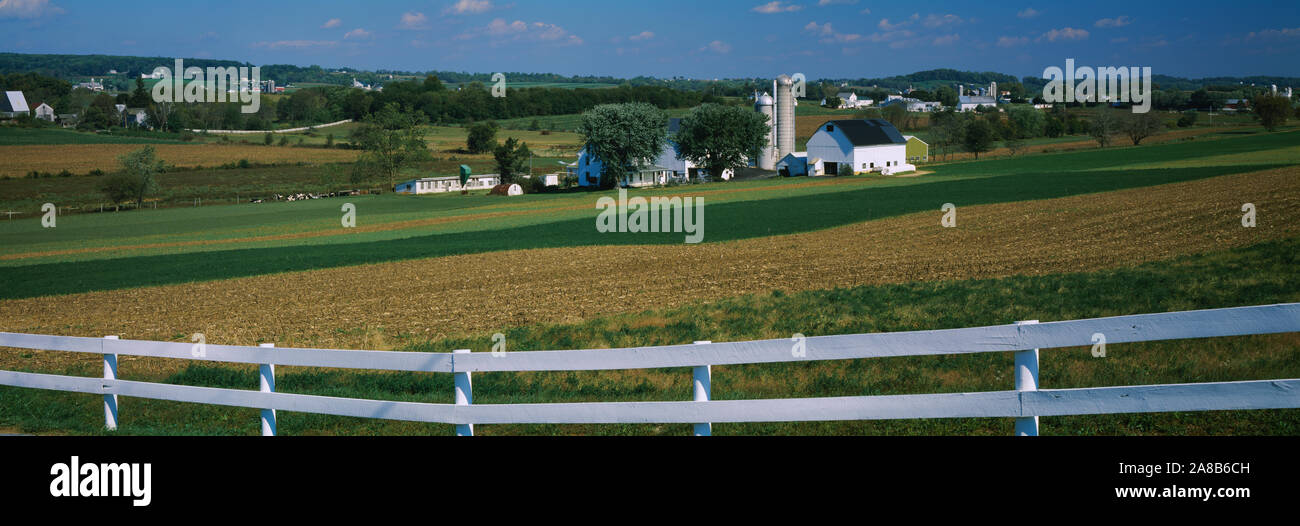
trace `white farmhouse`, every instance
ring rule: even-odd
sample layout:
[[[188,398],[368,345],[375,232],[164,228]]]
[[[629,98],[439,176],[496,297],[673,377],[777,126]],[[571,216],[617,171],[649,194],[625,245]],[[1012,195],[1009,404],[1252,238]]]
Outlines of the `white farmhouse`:
[[[628,174],[623,181],[623,186],[638,187],[660,185],[672,182],[685,182],[692,179],[707,180],[710,175],[707,170],[681,157],[674,137],[680,129],[680,119],[674,118],[668,122],[668,138],[658,157],[639,164],[636,170]],[[588,154],[588,150],[584,147],[580,152],[578,160],[574,163],[566,166],[569,175],[576,175],[579,186],[598,186],[603,165],[601,161]],[[722,180],[730,180],[734,174],[734,170],[728,169],[722,175]]]
[[[859,98],[856,93],[850,92],[839,92],[836,96],[840,101],[839,108],[846,109],[868,107],[872,105],[874,101],[868,98]],[[822,99],[822,105],[826,106],[829,99]]]
[[[55,114],[53,108],[45,103],[43,102],[35,108],[35,118],[45,120],[51,122],[55,121]]]
[[[894,125],[882,119],[834,120],[826,122],[807,142],[807,159],[820,159],[824,175],[851,175],[859,173],[878,172],[886,175],[915,170],[915,166],[907,163],[906,140]]]

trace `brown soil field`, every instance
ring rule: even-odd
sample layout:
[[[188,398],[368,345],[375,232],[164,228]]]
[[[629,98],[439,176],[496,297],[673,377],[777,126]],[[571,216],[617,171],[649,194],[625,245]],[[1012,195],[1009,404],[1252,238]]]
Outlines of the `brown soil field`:
[[[0,174],[18,178],[32,171],[55,173],[65,169],[76,174],[84,174],[95,168],[107,171],[117,169],[119,156],[140,149],[145,145],[119,144],[0,146],[0,158],[5,160],[0,166]],[[358,151],[314,148],[303,148],[234,144],[227,145],[215,144],[159,144],[154,146],[160,158],[175,166],[216,166],[245,159],[253,163],[313,163],[350,162],[356,159]]]
[[[238,344],[273,342],[282,347],[391,348],[398,333],[422,339],[496,332],[514,323],[565,323],[612,314],[668,308],[746,294],[921,281],[954,280],[1099,270],[1242,246],[1300,235],[1300,166],[1108,193],[1039,201],[958,207],[956,228],[941,228],[939,210],[800,234],[701,245],[588,247],[511,251],[389,263],[199,283],[0,302],[0,331],[96,336],[116,333],[127,339],[173,340],[201,331],[209,343]],[[100,359],[68,353],[0,351],[0,368],[60,366]],[[691,269],[689,276],[655,270],[608,274],[593,283],[591,268],[658,269],[667,267]],[[1261,215],[1256,229],[1240,226],[1241,203],[1255,202]],[[132,367],[165,370],[184,365],[154,359]]]

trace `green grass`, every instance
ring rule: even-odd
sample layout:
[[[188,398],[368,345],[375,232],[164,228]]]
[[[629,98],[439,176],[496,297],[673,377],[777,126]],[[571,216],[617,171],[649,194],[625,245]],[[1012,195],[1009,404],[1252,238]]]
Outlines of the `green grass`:
[[[682,243],[684,234],[598,233],[594,226],[596,194],[530,196],[514,203],[486,197],[464,198],[457,195],[422,198],[357,198],[360,221],[395,219],[417,214],[433,217],[472,213],[467,205],[525,207],[549,200],[580,203],[591,208],[451,223],[432,228],[365,233],[309,239],[296,242],[269,241],[236,248],[218,245],[153,254],[132,255],[108,253],[5,262],[5,272],[11,285],[0,290],[0,298],[17,298],[221,279],[400,260],[517,249],[577,246]],[[1272,167],[1280,164],[1209,166],[1135,170],[1129,166],[1173,159],[1265,151],[1295,144],[1296,132],[1224,139],[1204,144],[1183,143],[937,165],[935,175],[918,178],[860,177],[861,183],[770,193],[755,192],[745,198],[709,200],[704,242],[715,242],[811,231],[879,218],[936,209],[946,201],[960,206],[1045,199],[1186,181]],[[288,203],[207,211],[203,209],[71,217],[55,230],[43,229],[33,220],[0,224],[0,245],[12,251],[43,250],[90,245],[112,246],[129,237],[168,241],[217,236],[248,235],[338,228],[340,200],[312,203]],[[699,188],[702,196],[709,188],[738,188],[742,185],[778,185],[798,182],[776,180],[753,183],[722,183]],[[693,191],[689,187],[642,191],[640,195]]]
[[[590,348],[677,344],[694,340],[733,341],[788,337],[796,331],[809,336],[949,328],[1001,324],[1022,319],[1055,320],[1300,301],[1300,241],[1295,239],[1126,268],[1086,273],[908,284],[745,296],[679,308],[598,318],[575,324],[526,326],[506,331],[513,352],[540,349]],[[993,391],[1012,389],[1012,353],[981,354],[722,366],[713,367],[712,395],[719,400]],[[1041,386],[1055,388],[1300,378],[1300,337],[1290,334],[1109,345],[1106,359],[1093,358],[1086,347],[1042,351]],[[690,399],[690,368],[636,371],[497,373],[475,373],[475,403],[486,404]],[[1043,417],[1044,435],[1145,434],[1295,435],[1300,432],[1300,410],[1272,410]],[[282,367],[276,373],[281,392],[391,400],[451,403],[451,374],[385,373]],[[258,411],[123,397],[120,434],[258,434]],[[103,433],[100,396],[0,387],[0,423],[32,432]],[[849,434],[1011,435],[1011,418],[716,424],[714,434]],[[452,426],[279,412],[279,426],[282,434],[451,434]],[[254,390],[258,380],[254,366],[192,364],[175,374],[152,377],[135,376],[123,365],[125,379]],[[533,434],[686,435],[690,425],[476,425],[480,435]],[[404,351],[438,351],[464,347],[485,352],[492,344],[486,336],[443,340],[405,339]],[[39,371],[87,376],[99,375],[96,362],[59,371]]]
[[[185,144],[177,134],[175,138],[166,138],[150,136],[136,136],[114,135],[86,132],[57,128],[19,128],[7,127],[0,127],[0,146],[64,145],[71,144]]]

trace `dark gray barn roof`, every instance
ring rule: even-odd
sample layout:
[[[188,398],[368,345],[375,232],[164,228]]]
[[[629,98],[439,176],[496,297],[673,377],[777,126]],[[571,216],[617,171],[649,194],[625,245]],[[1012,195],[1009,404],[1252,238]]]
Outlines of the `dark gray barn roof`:
[[[882,119],[867,119],[863,120],[833,120],[826,123],[840,129],[854,146],[867,146],[893,144],[905,144],[906,140],[894,125]]]

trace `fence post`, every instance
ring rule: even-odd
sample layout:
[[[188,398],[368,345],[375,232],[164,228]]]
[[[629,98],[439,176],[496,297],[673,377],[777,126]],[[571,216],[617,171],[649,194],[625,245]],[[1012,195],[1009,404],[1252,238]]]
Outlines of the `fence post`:
[[[1037,391],[1039,383],[1039,349],[1035,348],[1031,350],[1017,351],[1015,355],[1014,384],[1016,391],[1022,392]],[[1034,416],[1017,417],[1015,424],[1015,436],[1039,436],[1039,416]],[[1017,321],[1015,325],[1026,325],[1037,324],[1039,320],[1029,320],[1025,321]]]
[[[693,367],[693,381],[694,401],[699,402],[709,401],[711,397],[711,365],[704,365]],[[711,436],[711,423],[696,423],[694,426],[694,436]],[[694,344],[711,344],[711,341],[695,341]]]
[[[455,405],[466,406],[473,404],[472,393],[471,372],[454,372]],[[456,436],[473,436],[473,423],[468,424],[456,424]],[[470,353],[471,349],[459,349],[452,352],[455,354],[461,354]]]
[[[268,393],[275,392],[275,376],[273,363],[264,363],[259,365],[260,391]],[[261,409],[261,432],[262,436],[276,436],[277,432],[276,409]],[[262,343],[258,347],[267,348],[271,348],[275,347],[275,343]]]
[[[118,426],[118,400],[116,394],[104,394],[105,428],[110,431],[116,430]],[[117,380],[118,376],[117,365],[118,367],[118,357],[116,353],[103,353],[104,380]],[[120,336],[114,335],[104,337],[108,340],[118,340]]]

